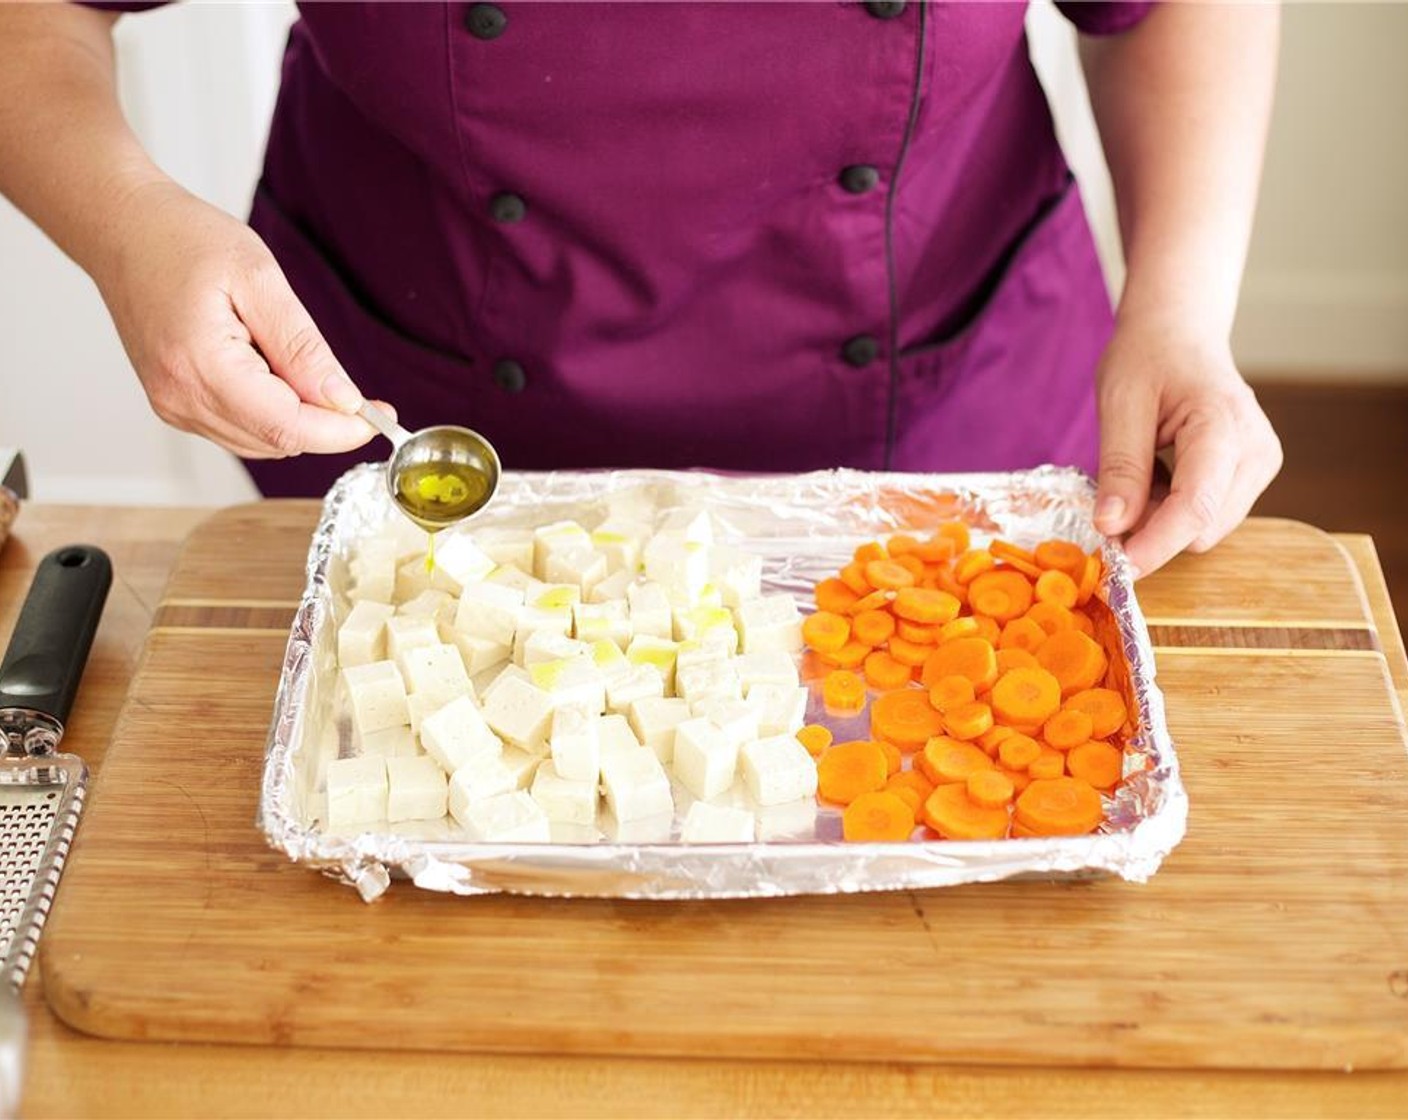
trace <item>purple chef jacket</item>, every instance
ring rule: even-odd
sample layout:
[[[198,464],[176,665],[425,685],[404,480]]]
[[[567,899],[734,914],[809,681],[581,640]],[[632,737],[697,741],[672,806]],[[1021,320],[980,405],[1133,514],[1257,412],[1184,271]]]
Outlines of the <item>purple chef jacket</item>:
[[[1024,3],[516,3],[305,5],[290,35],[265,163],[250,219],[362,391],[394,403],[407,427],[457,422],[492,439],[507,469],[642,466],[770,471],[844,466],[912,471],[1009,469],[1049,462],[1094,467],[1097,442],[1092,376],[1113,319],[1078,190],[1060,151],[1024,37]],[[269,495],[321,494],[350,464],[386,454],[376,443],[351,454],[248,463],[257,484]],[[1119,32],[1141,19],[1148,4],[1067,3],[1060,7],[1083,32]]]

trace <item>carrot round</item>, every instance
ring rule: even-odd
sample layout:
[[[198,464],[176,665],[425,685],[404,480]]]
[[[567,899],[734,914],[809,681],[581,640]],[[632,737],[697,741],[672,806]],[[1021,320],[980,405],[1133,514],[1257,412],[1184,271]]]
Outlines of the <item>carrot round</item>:
[[[865,658],[872,651],[871,647],[862,642],[852,640],[848,642],[839,649],[830,653],[821,654],[818,650],[821,659],[835,668],[852,670],[862,665]]]
[[[850,639],[851,624],[844,616],[819,610],[805,617],[802,624],[802,635],[805,642],[812,648],[824,653],[836,652]]]
[[[1014,820],[1031,834],[1041,836],[1082,835],[1094,830],[1103,819],[1103,810],[1098,793],[1085,782],[1069,777],[1032,781],[1016,800]]]
[[[934,650],[934,646],[907,641],[897,635],[891,637],[888,643],[888,651],[895,660],[911,668],[922,665]]]
[[[889,554],[885,546],[877,541],[869,541],[858,546],[855,550],[853,556],[853,561],[862,565],[874,560],[882,560],[888,558]]]
[[[1072,542],[1056,539],[1039,542],[1033,552],[1034,561],[1042,568],[1062,571],[1074,578],[1081,572],[1086,557],[1084,551]]]
[[[1017,668],[1040,668],[1034,654],[1024,649],[1012,648],[998,650],[996,656],[997,665],[999,676]]]
[[[899,748],[893,744],[882,740],[875,740],[876,744],[880,747],[885,757],[887,769],[887,779],[901,771],[903,766],[903,755]]]
[[[1128,713],[1124,700],[1118,692],[1107,688],[1090,688],[1073,694],[1064,701],[1063,707],[1070,710],[1083,712],[1091,718],[1092,728],[1089,738],[1104,739],[1118,731],[1126,721]]]
[[[860,613],[873,610],[888,610],[894,592],[882,589],[869,592],[857,598],[846,613],[853,616]]]
[[[910,534],[894,534],[887,540],[887,549],[890,556],[896,558],[903,555],[914,554],[921,542]]]
[[[959,638],[979,636],[980,628],[976,620],[969,616],[963,616],[941,626],[940,628],[939,643],[943,644]]]
[[[884,841],[903,841],[908,839],[915,829],[915,810],[905,799],[892,792],[875,791],[861,794],[848,804],[842,815],[842,830],[844,839],[851,842]]]
[[[889,777],[884,788],[888,791],[893,792],[909,801],[912,797],[912,805],[917,815],[925,799],[933,792],[935,785],[924,774],[917,770],[903,770]]]
[[[988,642],[995,650],[1000,640],[1001,628],[1000,624],[990,616],[976,613],[971,616],[977,627],[977,636]]]
[[[1110,790],[1118,783],[1123,775],[1123,751],[1103,741],[1091,740],[1070,749],[1066,754],[1066,768],[1071,776],[1086,782],[1096,790]]]
[[[871,560],[864,565],[864,574],[867,582],[876,589],[891,590],[911,587],[917,582],[914,573],[897,561],[887,560]]]
[[[844,669],[837,669],[827,675],[823,681],[823,701],[826,708],[841,712],[858,712],[864,707],[866,699],[866,687],[864,681],[852,671]]]
[[[1063,696],[1094,687],[1102,680],[1107,667],[1107,659],[1102,647],[1090,637],[1077,630],[1059,632],[1050,636],[1035,653],[1039,664],[1057,679]]]
[[[970,774],[993,766],[993,761],[976,745],[944,736],[935,736],[926,743],[921,753],[916,756],[916,765],[922,764],[921,772],[937,784],[949,782],[964,782]]]
[[[967,793],[966,784],[955,783],[938,786],[924,803],[923,816],[925,823],[943,838],[954,840],[1000,839],[1006,836],[1010,822],[1007,808],[988,808],[975,804]]]
[[[976,577],[995,568],[996,561],[986,549],[971,549],[958,556],[954,563],[953,574],[958,583],[965,586],[970,585]]]
[[[920,542],[912,552],[922,560],[927,566],[949,562],[957,553],[954,542],[950,539],[936,536]]]
[[[1033,604],[1024,617],[1039,626],[1048,635],[1064,629],[1071,629],[1074,625],[1070,610],[1051,602],[1038,601]]]
[[[999,650],[1018,649],[1033,653],[1047,638],[1047,631],[1036,622],[1024,616],[1011,619],[1002,629],[998,644]]]
[[[1019,794],[1026,789],[1033,779],[1026,770],[1009,770],[999,765],[996,769],[1013,782],[1015,791]]]
[[[967,677],[960,674],[955,674],[939,679],[930,688],[930,702],[939,712],[944,713],[955,707],[973,702],[976,698],[973,682]]]
[[[817,724],[807,724],[797,731],[795,736],[813,758],[818,757],[832,744],[833,735],[830,729],[823,725]]]
[[[1061,707],[1061,686],[1058,678],[1044,668],[1027,669],[1017,668],[1003,674],[993,686],[991,699],[995,715],[1004,722],[1013,725],[1042,725]],[[1041,651],[1037,650],[1037,660],[1041,662]]]
[[[988,704],[978,701],[974,701],[952,707],[943,715],[947,734],[956,739],[963,741],[972,741],[993,727],[993,714]]]
[[[950,565],[945,564],[937,567],[934,571],[932,577],[936,589],[947,592],[964,604],[967,600],[967,588],[957,580]]]
[[[1013,781],[999,770],[995,769],[978,770],[969,775],[966,781],[966,791],[970,800],[980,807],[992,809],[1002,808],[1012,801],[1015,795],[1015,787]]]
[[[1058,711],[1047,720],[1042,729],[1042,737],[1049,746],[1061,751],[1068,750],[1092,738],[1093,722],[1089,713],[1067,706]]]
[[[982,692],[991,687],[997,678],[996,657],[992,644],[979,637],[952,638],[929,653],[923,664],[922,680],[925,686],[930,688],[945,677],[956,675],[966,676],[974,685],[975,691]]]
[[[1041,744],[1031,737],[1021,734],[1014,734],[1002,740],[998,745],[998,759],[1003,767],[1012,770],[1024,770],[1041,755]]]
[[[858,596],[868,595],[875,589],[868,581],[865,574],[865,564],[858,561],[852,561],[840,569],[839,576],[843,583]]]
[[[819,610],[840,614],[844,613],[860,596],[840,578],[832,577],[821,581],[816,585],[815,592],[816,603]]]
[[[1001,725],[995,725],[976,740],[977,744],[987,753],[990,758],[997,758],[1000,743],[1006,739],[1020,733],[1011,728]]]
[[[1092,618],[1084,610],[1076,610],[1071,612],[1072,628],[1090,637],[1094,638],[1094,624]]]
[[[927,740],[942,733],[944,719],[930,703],[927,692],[919,689],[906,688],[878,695],[871,704],[871,732],[873,737],[893,743],[903,749],[917,749],[925,744]]]
[[[1035,596],[1038,601],[1051,603],[1068,609],[1075,606],[1078,596],[1078,585],[1066,572],[1052,569],[1045,571],[1037,578],[1035,586]]]
[[[1019,572],[1007,568],[981,573],[969,583],[968,602],[974,614],[986,615],[1001,623],[1005,623],[1026,613],[1033,601],[1033,590],[1031,582]]]
[[[954,596],[944,591],[912,587],[898,589],[893,605],[894,613],[901,619],[925,625],[936,625],[948,622],[957,617],[963,604]]]
[[[921,558],[911,553],[892,558],[893,562],[908,570],[917,582],[925,576],[925,565]]]
[[[896,625],[896,632],[902,640],[915,644],[930,646],[938,645],[940,639],[941,627],[937,625],[928,626],[911,622],[901,618]]]
[[[1033,779],[1049,779],[1063,776],[1066,771],[1064,754],[1060,751],[1045,745],[1037,758],[1027,765],[1027,773]]]
[[[911,666],[898,661],[889,653],[883,650],[875,650],[864,659],[864,675],[868,684],[877,689],[887,691],[901,688],[910,681],[912,674]]]
[[[936,528],[934,536],[936,540],[947,541],[952,549],[951,555],[956,555],[969,549],[971,544],[971,537],[969,527],[964,521],[953,520],[939,524]]]
[[[817,762],[818,790],[821,797],[830,802],[847,805],[863,793],[882,789],[888,777],[885,755],[879,744],[865,740],[856,740],[835,745],[825,751]]]
[[[1092,554],[1086,557],[1077,584],[1078,588],[1076,604],[1082,607],[1088,603],[1098,586],[1102,570],[1102,564],[1098,557]]]
[[[989,552],[998,560],[1033,580],[1039,576],[1042,570],[1036,563],[1032,553],[1006,541],[994,540],[988,546]]]
[[[869,609],[853,614],[851,621],[851,631],[855,639],[873,647],[882,646],[895,631],[896,625],[894,618],[888,610]]]

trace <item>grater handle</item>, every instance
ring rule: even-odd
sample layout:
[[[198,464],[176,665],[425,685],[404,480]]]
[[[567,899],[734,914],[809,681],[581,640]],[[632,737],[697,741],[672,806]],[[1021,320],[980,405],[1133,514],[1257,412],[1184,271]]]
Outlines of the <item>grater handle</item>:
[[[0,709],[26,709],[57,721],[60,726],[67,720],[112,580],[112,562],[100,548],[87,545],[68,545],[52,551],[39,563],[0,668]]]

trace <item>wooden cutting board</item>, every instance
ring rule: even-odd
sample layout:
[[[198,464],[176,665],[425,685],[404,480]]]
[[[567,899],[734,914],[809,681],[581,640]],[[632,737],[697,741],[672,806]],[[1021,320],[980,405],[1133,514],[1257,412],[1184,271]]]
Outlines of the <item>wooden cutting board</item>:
[[[159,609],[41,948],[45,993],[56,1013],[77,1029],[112,1037],[388,1049],[481,1050],[1148,1067],[1388,1068],[1408,1066],[1408,765],[1403,724],[1356,575],[1332,538],[1292,521],[1252,521],[1210,556],[1184,558],[1139,586],[1192,806],[1188,836],[1152,881],[1010,882],[923,892],[705,903],[659,903],[433,895],[400,882],[375,904],[269,850],[254,825],[266,731],[316,504],[286,501],[223,510],[192,533]]]

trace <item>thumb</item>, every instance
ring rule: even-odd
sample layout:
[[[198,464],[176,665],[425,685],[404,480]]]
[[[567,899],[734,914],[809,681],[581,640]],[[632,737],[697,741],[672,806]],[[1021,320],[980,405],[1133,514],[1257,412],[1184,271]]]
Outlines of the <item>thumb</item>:
[[[302,401],[345,413],[354,413],[361,407],[364,398],[335,357],[323,336],[277,266],[272,265],[250,280],[243,290],[232,293],[235,310],[249,330],[253,341],[274,373],[292,387]]]
[[[1149,500],[1156,447],[1158,412],[1154,389],[1140,378],[1108,379],[1102,385],[1099,398],[1100,449],[1097,491],[1094,516],[1095,527],[1107,536],[1116,536],[1125,532],[1138,522]]]

